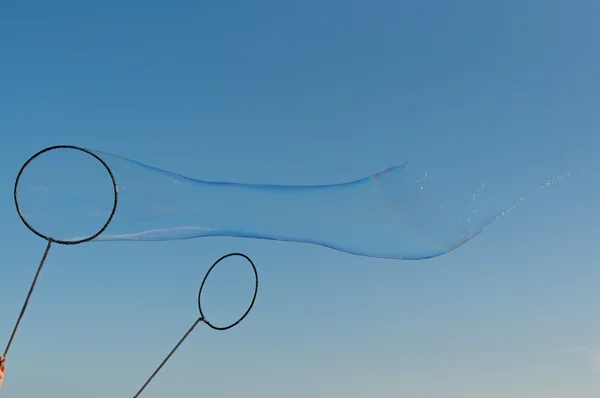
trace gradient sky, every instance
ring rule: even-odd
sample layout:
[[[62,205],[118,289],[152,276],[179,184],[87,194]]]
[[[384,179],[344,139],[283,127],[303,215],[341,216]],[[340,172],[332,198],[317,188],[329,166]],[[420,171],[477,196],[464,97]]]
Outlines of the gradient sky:
[[[337,0],[196,2],[195,1],[4,1],[0,6],[0,214],[0,343],[7,341],[45,245],[19,222],[12,200],[13,180],[21,164],[42,147],[71,144],[117,153],[177,173],[212,180],[290,184],[334,183],[362,177],[423,152],[435,161],[429,166],[477,183],[486,174],[500,176],[506,189],[522,193],[555,175],[570,171],[578,175],[524,205],[455,252],[427,261],[392,261],[353,256],[316,246],[224,238],[155,243],[99,243],[53,249],[11,351],[2,397],[131,397],[196,318],[195,300],[200,279],[215,259],[232,250],[248,253],[260,268],[261,288],[256,307],[240,326],[222,334],[200,326],[142,395],[146,397],[253,397],[584,398],[600,396],[600,271],[594,252],[599,234],[597,155],[600,148],[599,1],[513,0],[498,2],[475,0],[410,2]]]

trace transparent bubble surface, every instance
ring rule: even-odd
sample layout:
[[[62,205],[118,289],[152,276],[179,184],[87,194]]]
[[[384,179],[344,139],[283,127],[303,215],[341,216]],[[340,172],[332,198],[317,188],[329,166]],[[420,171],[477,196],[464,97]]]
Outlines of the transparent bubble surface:
[[[268,185],[210,181],[192,178],[152,167],[114,154],[92,151],[106,162],[115,176],[119,191],[119,202],[115,217],[109,227],[93,241],[163,241],[215,236],[229,236],[315,244],[355,255],[400,259],[425,259],[448,253],[474,238],[493,222],[510,211],[525,198],[522,191],[518,192],[496,184],[476,168],[462,174],[438,160],[436,164],[420,159],[403,162],[371,175],[350,181],[326,185]],[[82,159],[67,159],[62,150],[57,164],[50,168],[40,161],[41,171],[29,172],[35,177],[42,175],[53,178],[46,180],[29,179],[22,194],[27,214],[44,230],[74,240],[93,233],[109,216],[112,204],[112,188],[106,172],[96,160],[86,154],[68,153]],[[531,190],[535,192],[565,177],[557,176]],[[56,173],[54,167],[67,165],[67,171]],[[50,194],[56,192],[63,196],[49,200]]]
[[[113,209],[115,196],[113,183],[108,171],[100,161],[90,154],[72,148],[60,148],[43,153],[31,161],[24,169],[18,184],[17,199],[23,216],[33,229],[48,238],[56,240],[73,241],[90,237],[99,232],[107,222]]]
[[[202,288],[200,304],[204,318],[214,326],[218,328],[223,328],[232,325],[242,318],[252,303],[256,286],[256,275],[250,263],[244,257],[235,255],[223,259],[211,270]]]

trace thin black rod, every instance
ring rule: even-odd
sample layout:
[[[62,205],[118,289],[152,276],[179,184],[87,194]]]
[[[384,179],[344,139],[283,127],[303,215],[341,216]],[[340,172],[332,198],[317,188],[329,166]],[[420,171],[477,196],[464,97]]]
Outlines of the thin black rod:
[[[48,243],[42,258],[36,274],[32,283],[25,301],[11,336],[3,355],[5,361],[14,338],[19,327],[21,321],[27,308],[32,294],[35,288],[37,281],[50,250],[53,241],[48,239]]]
[[[200,322],[204,320],[201,316],[195,322],[192,327],[191,327],[163,361],[160,365],[137,393],[134,398],[140,397],[139,396],[158,373],[166,363],[179,347],[195,328]]]

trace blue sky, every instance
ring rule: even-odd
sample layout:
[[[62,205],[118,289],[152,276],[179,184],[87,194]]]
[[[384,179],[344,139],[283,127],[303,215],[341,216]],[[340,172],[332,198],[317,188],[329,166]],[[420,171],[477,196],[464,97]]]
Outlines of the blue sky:
[[[106,1],[101,3],[33,1],[0,5],[0,148],[1,284],[0,341],[7,341],[45,244],[22,227],[12,204],[12,182],[22,162],[44,146],[73,144],[119,154],[177,173],[210,180],[286,184],[332,183],[363,177],[420,153],[427,153],[431,168],[473,184],[489,175],[498,177],[505,192],[522,194],[556,174],[587,172],[533,199],[459,250],[433,260],[403,262],[352,256],[315,246],[223,238],[154,243],[119,242],[53,248],[10,355],[3,397],[27,398],[49,393],[63,397],[132,396],[197,317],[195,301],[200,280],[213,261],[229,251],[247,252],[259,266],[261,288],[255,309],[239,327],[222,334],[200,326],[144,393],[144,397],[231,396],[267,397],[453,397],[588,398],[600,394],[600,328],[597,313],[599,274],[594,251],[599,230],[597,164],[600,94],[597,1],[455,1],[419,2],[311,0],[307,1],[204,2]]]

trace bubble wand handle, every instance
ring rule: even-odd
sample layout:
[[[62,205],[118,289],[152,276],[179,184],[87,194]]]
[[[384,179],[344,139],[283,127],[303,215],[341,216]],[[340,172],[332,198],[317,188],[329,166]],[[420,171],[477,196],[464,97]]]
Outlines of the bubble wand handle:
[[[35,276],[31,285],[25,301],[22,308],[19,316],[10,338],[3,355],[5,361],[13,341],[23,317],[27,308],[31,297],[36,285],[38,279],[46,260],[53,242],[52,240],[48,240],[48,243]],[[2,365],[0,362],[0,366]]]
[[[139,397],[140,395],[153,379],[176,351],[179,347],[186,339],[196,327],[200,322],[205,320],[200,316],[182,338],[166,357],[155,371],[135,395],[133,398]]]

